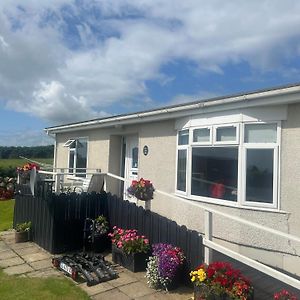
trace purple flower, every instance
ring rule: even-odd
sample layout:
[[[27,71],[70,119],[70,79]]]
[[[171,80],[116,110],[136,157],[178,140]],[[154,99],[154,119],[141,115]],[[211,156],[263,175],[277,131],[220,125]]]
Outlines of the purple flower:
[[[169,244],[159,243],[158,244],[154,244],[152,247],[153,251],[153,255],[157,257],[158,259],[158,271],[160,276],[164,278],[169,278],[167,279],[172,280],[175,276],[179,267],[183,264],[185,258],[181,249],[177,247],[175,247]]]

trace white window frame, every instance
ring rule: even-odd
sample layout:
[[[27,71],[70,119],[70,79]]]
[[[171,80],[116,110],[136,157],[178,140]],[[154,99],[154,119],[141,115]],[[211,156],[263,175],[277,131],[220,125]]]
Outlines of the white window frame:
[[[87,149],[86,168],[84,169],[87,169],[88,165],[88,154],[89,140],[87,136],[83,136],[85,137],[77,137],[73,139],[69,139],[64,145],[64,147],[68,147],[69,148],[68,155],[68,164],[67,168],[68,172],[67,178],[72,179],[79,177],[77,175],[76,177],[77,164],[77,160],[76,141],[80,139],[85,139],[87,143]],[[71,152],[74,152],[74,159],[73,166],[74,167],[70,168],[70,156]],[[75,143],[75,147],[69,147],[71,146],[74,141]],[[85,176],[80,176],[80,178],[85,178],[87,177],[86,173]],[[71,174],[70,169],[73,169],[73,171]]]
[[[232,201],[224,199],[221,199],[209,197],[194,195],[191,194],[191,187],[192,183],[191,179],[192,173],[192,152],[193,148],[224,148],[224,147],[229,148],[236,148],[238,151],[238,164],[237,185],[237,192],[239,192],[239,164],[239,156],[240,150],[238,145],[233,145],[229,144],[231,145],[212,145],[209,147],[209,145],[191,145],[190,150],[191,151],[190,156],[190,166],[189,173],[187,169],[187,171],[190,175],[190,179],[188,183],[189,185],[189,197],[193,200],[202,200],[200,201],[205,200],[205,202],[213,204],[230,204],[230,206],[237,206],[238,200],[238,194],[237,197],[237,201]]]
[[[281,133],[281,122],[275,121],[270,121],[268,122],[249,122],[243,124],[243,127],[241,141],[243,141],[242,154],[243,167],[241,179],[242,179],[241,199],[241,203],[243,206],[268,208],[279,209],[279,199],[278,201],[279,195],[279,162],[280,164],[279,155],[280,147],[281,139],[280,141]],[[247,162],[247,149],[273,149],[273,202],[271,203],[262,202],[246,201],[246,180],[247,172],[246,168]],[[244,143],[245,127],[248,123],[249,125],[254,124],[277,124],[276,129],[277,130],[276,143],[271,142],[259,143],[252,142],[252,143]]]
[[[190,130],[191,140],[191,144],[194,145],[211,145],[213,141],[212,139],[213,135],[213,130],[212,126],[204,126],[200,127],[194,127],[190,129],[191,131]],[[208,129],[210,130],[209,141],[205,142],[194,142],[194,130],[198,130],[196,129]]]
[[[270,121],[265,122],[259,121],[244,122],[223,124],[222,125],[218,124],[210,126],[200,126],[187,128],[185,127],[179,130],[177,136],[176,161],[176,170],[175,193],[188,199],[214,204],[218,204],[233,207],[260,209],[267,209],[280,210],[280,165],[281,125],[281,121]],[[238,147],[238,162],[237,195],[237,201],[233,201],[201,196],[191,195],[191,187],[192,183],[191,179],[192,165],[192,149],[198,147]],[[273,149],[274,153],[273,162],[273,203],[256,202],[245,201],[246,193],[246,155],[247,149]],[[277,139],[276,143],[244,143],[244,137],[245,125],[249,124],[277,124]],[[178,150],[185,148],[187,152],[186,175],[186,191],[184,192],[177,189]],[[236,126],[236,141],[226,141],[216,142],[216,129],[222,127],[227,127],[231,126]],[[212,143],[201,143],[193,142],[193,130],[196,129],[207,128],[211,126]],[[189,145],[178,145],[179,137],[179,131],[189,129]]]
[[[176,159],[176,173],[175,188],[176,194],[183,195],[185,195],[185,197],[188,193],[188,182],[189,184],[188,177],[189,177],[188,174],[189,156],[189,145],[191,141],[191,131],[189,128],[185,128],[183,129],[178,131],[177,136],[177,140]],[[177,189],[178,177],[178,154],[179,150],[186,150],[186,191],[179,190]],[[189,135],[188,142],[188,144],[184,145],[179,145],[179,132],[184,130],[187,130]]]
[[[70,147],[70,146],[74,141],[75,143],[75,139],[70,139],[62,146],[65,147]]]
[[[227,124],[217,125],[213,126],[214,131],[213,138],[213,144],[216,145],[234,145],[239,144],[239,124],[235,124],[231,123],[233,124]],[[236,136],[235,140],[229,141],[217,141],[217,130],[220,128],[227,128],[229,127],[235,127],[236,129]]]

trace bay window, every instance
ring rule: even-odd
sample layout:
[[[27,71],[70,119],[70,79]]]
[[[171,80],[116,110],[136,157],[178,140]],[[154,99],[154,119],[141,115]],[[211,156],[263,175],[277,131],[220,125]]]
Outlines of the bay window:
[[[214,203],[232,203],[238,206],[257,206],[271,208],[277,208],[278,155],[279,149],[279,123],[239,123],[231,124],[213,125],[206,127],[197,127],[185,128],[178,132],[177,161],[177,177],[176,188],[177,192],[193,199]]]

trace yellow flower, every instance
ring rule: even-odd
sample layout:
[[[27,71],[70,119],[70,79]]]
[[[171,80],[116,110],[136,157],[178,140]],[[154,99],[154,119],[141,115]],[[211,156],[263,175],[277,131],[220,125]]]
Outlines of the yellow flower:
[[[206,278],[206,273],[203,269],[199,269],[197,272],[198,277],[200,282],[203,282]]]
[[[196,278],[194,277],[196,276],[192,276],[191,281],[194,282]]]

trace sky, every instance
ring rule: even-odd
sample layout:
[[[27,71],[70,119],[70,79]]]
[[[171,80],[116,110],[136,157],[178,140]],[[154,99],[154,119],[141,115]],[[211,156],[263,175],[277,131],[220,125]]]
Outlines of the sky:
[[[44,145],[54,142],[42,132],[45,127],[113,115],[133,112],[192,101],[300,82],[300,0],[294,0],[183,0],[25,0],[2,0],[0,7],[0,146],[18,146]]]

